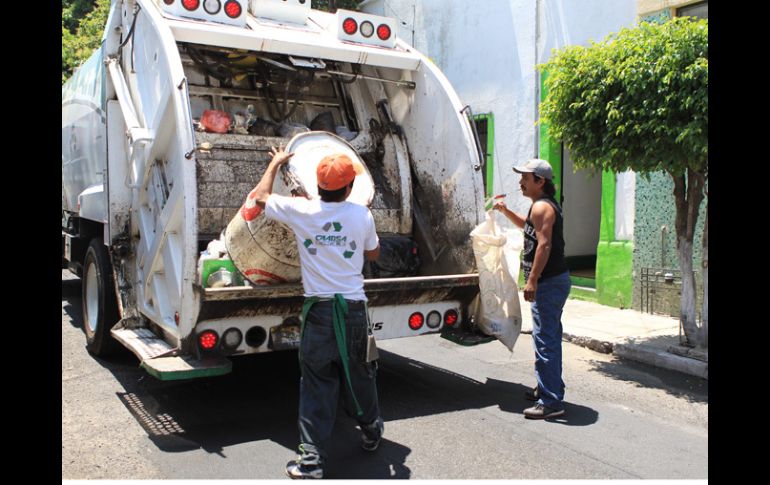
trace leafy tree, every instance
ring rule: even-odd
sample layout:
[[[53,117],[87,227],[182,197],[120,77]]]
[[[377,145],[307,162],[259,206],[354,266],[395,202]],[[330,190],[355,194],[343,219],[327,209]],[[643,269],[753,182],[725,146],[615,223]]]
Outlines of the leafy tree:
[[[102,33],[107,20],[110,6],[110,0],[96,0],[94,7],[80,20],[74,33],[65,25],[65,19],[63,14],[62,20],[62,84],[70,77],[76,68],[92,54],[94,50],[98,48],[101,42]],[[76,4],[89,3],[81,1],[74,0],[72,4],[73,12]],[[63,13],[65,1],[63,5]]]
[[[359,0],[312,0],[312,8],[320,10],[328,11],[333,12],[338,8],[350,10],[357,10],[358,6]]]
[[[81,19],[87,14],[93,10],[96,2],[95,0],[62,0],[62,24],[71,34],[75,34]]]
[[[545,84],[549,94],[541,105],[541,120],[548,123],[549,136],[562,140],[568,147],[577,167],[621,172],[630,169],[647,177],[651,172],[666,171],[673,180],[676,215],[677,253],[682,276],[682,290],[680,317],[687,341],[707,348],[708,294],[704,293],[702,315],[704,325],[698,327],[696,318],[692,247],[699,206],[707,193],[708,161],[708,20],[695,21],[687,17],[673,19],[663,24],[643,23],[633,29],[624,29],[589,47],[571,46],[560,51],[539,68],[548,72]],[[708,216],[706,215],[704,238],[704,289],[708,283],[707,260]]]

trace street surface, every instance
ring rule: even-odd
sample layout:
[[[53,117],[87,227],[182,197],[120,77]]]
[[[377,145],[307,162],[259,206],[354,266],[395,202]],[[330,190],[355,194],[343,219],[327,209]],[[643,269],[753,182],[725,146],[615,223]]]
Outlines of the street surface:
[[[531,405],[522,395],[535,382],[531,335],[521,334],[512,354],[499,342],[464,348],[435,335],[378,342],[381,356],[378,382],[381,408],[385,422],[385,439],[373,455],[359,448],[360,435],[354,421],[339,411],[326,474],[328,478],[475,479],[708,479],[708,381],[623,360],[564,342],[567,413],[563,418],[545,421],[523,419],[522,410]],[[80,307],[80,280],[62,270],[62,479],[283,479],[285,464],[296,456],[297,439],[298,368],[296,351],[235,359],[231,375],[187,381],[160,382],[145,373],[130,352],[106,361],[87,354]]]

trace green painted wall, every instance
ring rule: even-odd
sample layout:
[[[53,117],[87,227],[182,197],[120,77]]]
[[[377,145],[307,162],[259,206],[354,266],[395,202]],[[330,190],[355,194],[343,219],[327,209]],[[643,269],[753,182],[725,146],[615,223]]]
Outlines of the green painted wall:
[[[614,173],[606,171],[602,173],[602,192],[600,234],[600,238],[597,249],[596,285],[597,293],[597,301],[602,304],[619,308],[630,308],[632,304],[633,286],[633,241],[615,241],[615,208],[616,178]]]
[[[542,121],[539,126],[539,158],[546,160],[550,163],[553,170],[554,178],[553,180],[556,187],[556,200],[561,203],[562,162],[562,145],[560,141],[550,139],[547,134],[548,125]],[[544,70],[541,74],[541,81],[540,86],[541,100],[545,99],[547,95],[547,90],[544,83],[548,76],[548,72]]]

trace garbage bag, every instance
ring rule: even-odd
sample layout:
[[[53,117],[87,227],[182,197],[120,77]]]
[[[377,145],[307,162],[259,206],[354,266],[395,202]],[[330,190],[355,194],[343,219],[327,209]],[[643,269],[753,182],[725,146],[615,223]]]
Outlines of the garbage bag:
[[[330,111],[325,111],[316,116],[310,123],[310,127],[311,131],[325,131],[335,133],[335,125],[333,116]]]
[[[380,257],[375,261],[366,261],[364,265],[363,272],[365,278],[380,278],[403,277],[413,276],[417,274],[420,264],[420,259],[418,255],[417,246],[413,239],[405,236],[380,237]]]
[[[200,122],[206,132],[217,133],[228,133],[232,123],[232,117],[226,112],[218,110],[205,110],[202,114]]]
[[[514,259],[509,253],[517,253],[521,250],[523,238],[519,230],[504,230],[496,223],[494,211],[488,211],[485,220],[471,231],[472,246],[479,274],[479,282],[480,292],[475,314],[475,322],[484,334],[497,337],[511,352],[521,330],[522,318],[517,285],[518,271],[517,267],[511,268]]]

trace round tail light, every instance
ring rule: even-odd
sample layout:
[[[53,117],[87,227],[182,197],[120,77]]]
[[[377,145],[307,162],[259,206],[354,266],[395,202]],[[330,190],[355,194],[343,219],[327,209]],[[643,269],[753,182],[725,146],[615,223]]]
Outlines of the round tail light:
[[[239,346],[243,339],[243,335],[241,331],[237,328],[230,328],[223,333],[222,340],[222,346],[229,350],[234,350]]]
[[[409,327],[413,330],[419,330],[423,326],[424,322],[424,318],[423,314],[419,312],[414,312],[409,318],[408,323]]]
[[[440,326],[442,320],[442,316],[439,312],[435,310],[430,312],[427,316],[426,321],[427,326],[434,329]]]
[[[389,26],[385,24],[381,24],[377,29],[377,34],[380,39],[384,41],[389,39],[391,35],[391,30]]]
[[[445,325],[452,326],[453,326],[457,323],[458,319],[458,314],[456,310],[452,309],[445,311],[444,317],[444,321]]]
[[[198,339],[200,347],[204,350],[211,350],[215,348],[218,342],[219,338],[216,332],[211,330],[207,330],[198,335]]]
[[[368,21],[365,21],[361,23],[360,30],[361,35],[365,37],[366,38],[368,38],[372,36],[374,32],[374,27],[372,23]]]
[[[346,34],[351,35],[355,34],[357,30],[358,26],[356,21],[352,18],[348,17],[343,22],[343,29]]]
[[[182,4],[185,9],[189,11],[193,11],[197,9],[200,5],[200,0],[182,0]]]
[[[234,0],[228,0],[225,4],[224,8],[227,16],[231,18],[236,18],[240,16],[242,11],[241,4]]]
[[[221,4],[220,0],[205,0],[203,5],[204,9],[208,14],[213,15],[217,14],[221,8]]]

